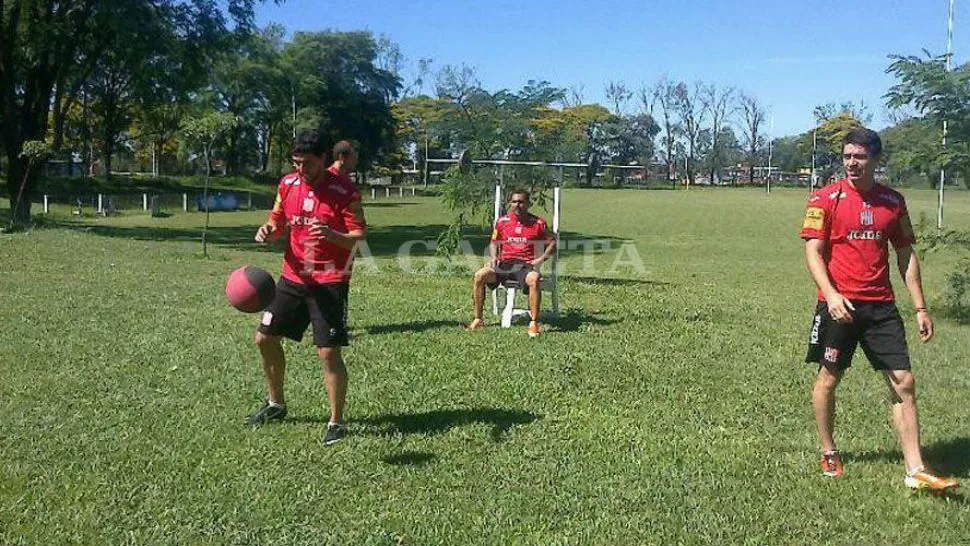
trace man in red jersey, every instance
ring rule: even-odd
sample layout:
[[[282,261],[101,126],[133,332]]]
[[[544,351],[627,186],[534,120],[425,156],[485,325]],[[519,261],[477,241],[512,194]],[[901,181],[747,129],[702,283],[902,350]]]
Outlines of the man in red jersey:
[[[918,258],[912,247],[914,235],[903,195],[874,181],[874,171],[882,149],[881,140],[875,131],[860,128],[848,132],[843,143],[843,161],[846,177],[815,192],[810,196],[800,237],[806,241],[806,259],[809,271],[818,287],[818,303],[813,320],[806,361],[820,364],[812,393],[812,403],[822,451],[823,473],[828,476],[841,476],[842,463],[833,438],[836,388],[851,362],[856,346],[860,345],[875,370],[882,371],[891,395],[893,419],[906,465],[905,484],[913,489],[949,489],[957,486],[957,480],[938,476],[926,469],[922,459],[915,389],[903,324],[890,282],[889,243],[894,247],[898,267],[912,298],[921,341],[926,343],[934,336],[934,326],[924,301]]]
[[[273,301],[263,315],[255,340],[261,354],[268,395],[265,405],[247,419],[247,424],[258,425],[285,418],[286,410],[283,390],[285,362],[281,341],[283,336],[300,342],[308,325],[312,325],[314,342],[323,365],[331,412],[324,443],[329,445],[340,440],[345,433],[344,409],[348,380],[347,371],[341,355],[341,347],[348,344],[346,320],[349,284],[354,245],[365,238],[366,226],[359,191],[344,177],[334,175],[326,167],[326,143],[317,131],[300,133],[295,143],[292,158],[296,171],[281,178],[275,204],[266,223],[259,227],[255,235],[257,243],[279,237],[288,228],[282,275]]]
[[[342,140],[333,146],[333,162],[329,168],[330,172],[334,174],[340,174],[348,176],[355,171],[357,164],[358,156],[351,142],[347,140]]]
[[[539,336],[540,328],[537,322],[541,299],[539,266],[555,252],[557,242],[548,230],[544,219],[529,213],[530,198],[527,190],[517,189],[511,193],[509,213],[498,218],[493,231],[489,248],[491,258],[487,264],[475,274],[473,288],[474,318],[468,328],[473,330],[485,326],[482,318],[486,285],[492,290],[512,279],[528,290],[531,320],[527,330],[530,337]]]

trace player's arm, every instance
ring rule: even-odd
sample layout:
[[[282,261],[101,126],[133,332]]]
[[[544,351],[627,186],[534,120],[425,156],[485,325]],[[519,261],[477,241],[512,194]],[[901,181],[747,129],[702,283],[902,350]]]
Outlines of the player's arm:
[[[813,279],[823,295],[832,318],[839,322],[852,322],[851,312],[854,308],[849,300],[843,297],[832,283],[824,258],[826,241],[822,239],[813,238],[806,240],[805,254],[807,267]]]
[[[501,246],[501,232],[497,223],[493,228],[488,247],[489,259],[488,263],[485,263],[486,267],[494,268],[498,264]]]
[[[274,201],[274,205],[268,216],[267,221],[258,228],[255,237],[255,241],[260,243],[277,238],[282,234],[286,225],[285,215],[281,190],[279,188],[276,197]]]
[[[935,332],[933,322],[926,305],[922,287],[919,260],[911,245],[900,248],[896,248],[897,264],[901,275],[904,279],[915,308],[921,341],[925,343],[933,337]]]
[[[356,244],[366,239],[366,222],[361,201],[358,197],[349,202],[342,212],[343,218],[348,231],[344,233],[336,231],[325,225],[318,224],[311,227],[310,234],[346,250],[352,250]]]
[[[555,253],[557,246],[557,239],[551,234],[546,234],[546,236],[542,241],[544,248],[544,252],[532,262],[533,267],[537,267],[542,263],[547,260]]]

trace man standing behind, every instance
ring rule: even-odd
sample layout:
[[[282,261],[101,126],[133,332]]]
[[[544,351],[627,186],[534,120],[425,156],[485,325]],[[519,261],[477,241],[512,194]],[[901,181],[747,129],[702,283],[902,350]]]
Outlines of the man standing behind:
[[[347,177],[356,170],[358,156],[351,142],[347,140],[342,140],[333,146],[333,155],[334,161],[329,168],[329,171],[334,174],[341,174]]]
[[[914,377],[912,373],[902,318],[896,306],[890,279],[888,242],[895,248],[898,268],[912,297],[921,341],[925,343],[933,337],[934,327],[924,300],[918,259],[912,248],[914,236],[903,195],[874,181],[874,171],[882,149],[881,140],[875,131],[860,128],[848,132],[843,143],[843,161],[846,177],[811,194],[800,236],[806,241],[806,259],[809,271],[818,287],[818,303],[812,325],[807,361],[820,364],[812,394],[812,402],[822,453],[822,468],[825,476],[842,476],[842,463],[833,438],[836,388],[851,362],[856,346],[860,345],[874,368],[882,373],[891,395],[893,420],[906,464],[905,484],[914,489],[946,490],[958,486],[956,479],[937,476],[925,467],[922,459]]]
[[[530,337],[537,337],[540,332],[538,317],[541,300],[539,266],[555,252],[557,242],[548,230],[544,219],[529,213],[530,197],[527,191],[517,188],[511,193],[509,213],[498,218],[493,231],[489,247],[490,261],[475,274],[473,288],[474,318],[467,329],[473,330],[484,327],[483,310],[486,285],[493,290],[512,278],[528,290],[531,320],[527,332]],[[539,247],[545,247],[540,253]]]
[[[324,443],[329,445],[340,440],[345,434],[344,408],[348,381],[347,371],[341,355],[341,347],[348,344],[346,316],[354,244],[364,239],[366,227],[359,193],[344,177],[336,176],[326,169],[326,143],[316,130],[300,133],[295,143],[292,158],[296,171],[282,178],[274,207],[266,223],[259,227],[255,235],[257,243],[278,237],[288,228],[282,275],[273,301],[263,315],[255,340],[261,354],[268,395],[266,402],[256,413],[247,418],[247,424],[260,425],[283,419],[287,412],[284,397],[285,358],[281,342],[283,336],[300,342],[308,325],[312,324],[313,338],[324,369],[324,377],[330,403],[330,416]]]

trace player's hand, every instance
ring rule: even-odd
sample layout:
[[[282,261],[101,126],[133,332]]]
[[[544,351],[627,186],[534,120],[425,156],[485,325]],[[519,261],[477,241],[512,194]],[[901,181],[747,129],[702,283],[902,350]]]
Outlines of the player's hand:
[[[919,327],[919,333],[921,342],[925,343],[931,340],[935,333],[934,325],[932,319],[927,311],[917,311],[917,323]]]
[[[257,230],[254,238],[257,243],[262,243],[272,236],[275,231],[275,227],[271,224],[267,223],[260,226]]]
[[[311,237],[319,239],[325,241],[329,239],[333,231],[330,227],[324,224],[318,222],[312,223],[308,232]]]
[[[543,258],[537,258],[535,259],[534,259],[529,262],[532,267],[532,268],[537,269],[540,267],[543,262]]]
[[[495,271],[499,261],[496,257],[492,257],[485,264],[485,268],[486,268],[492,271]]]
[[[825,297],[829,313],[833,320],[844,324],[853,322],[853,317],[851,313],[855,310],[851,302],[840,294],[836,292],[830,295],[826,295]]]

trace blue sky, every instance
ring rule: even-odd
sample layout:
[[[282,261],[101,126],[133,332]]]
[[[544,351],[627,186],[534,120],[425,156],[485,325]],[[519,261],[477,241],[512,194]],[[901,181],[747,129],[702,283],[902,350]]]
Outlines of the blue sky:
[[[873,115],[873,128],[885,126],[883,95],[894,82],[885,71],[890,53],[919,54],[925,48],[936,54],[945,53],[948,0],[775,0],[644,0],[636,1],[518,0],[468,1],[286,0],[283,4],[263,3],[256,12],[259,26],[274,22],[283,24],[289,32],[321,30],[367,30],[390,37],[413,65],[423,56],[434,59],[433,67],[465,64],[475,68],[484,87],[492,91],[503,88],[518,90],[530,79],[544,79],[559,87],[582,87],[586,101],[606,104],[604,85],[612,79],[634,89],[655,83],[663,74],[674,80],[732,86],[757,96],[768,108],[773,125],[772,137],[801,132],[811,127],[813,106],[830,102],[864,101]],[[970,0],[956,0],[954,31],[954,62],[963,63],[970,48]]]

